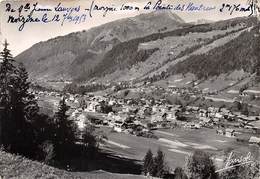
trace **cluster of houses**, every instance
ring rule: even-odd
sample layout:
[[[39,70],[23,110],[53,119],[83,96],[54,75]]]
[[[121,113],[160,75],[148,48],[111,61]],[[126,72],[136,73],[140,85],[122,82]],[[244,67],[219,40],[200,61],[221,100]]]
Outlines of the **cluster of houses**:
[[[89,120],[89,115],[95,115],[99,114],[99,118],[102,117],[102,124],[112,127],[115,131],[120,132],[133,133],[136,131],[148,132],[149,124],[154,127],[162,127],[162,124],[168,124],[176,120],[175,113],[175,109],[170,105],[163,105],[161,101],[156,102],[153,106],[146,104],[150,101],[145,102],[145,99],[141,99],[137,104],[132,102],[131,100],[118,99],[109,97],[109,98],[93,96],[86,99],[86,108],[79,110],[77,108],[73,113],[72,111],[72,116],[76,117],[75,120],[80,122],[82,127],[82,120]],[[109,106],[111,110],[106,112],[102,111],[103,106]],[[77,114],[80,110],[81,113],[82,114],[75,115],[75,111]],[[81,116],[85,114],[85,119]],[[142,103],[139,106],[138,103]]]
[[[118,132],[124,132],[133,134],[137,131],[146,132],[152,128],[171,127],[178,125],[185,128],[195,129],[199,129],[203,127],[212,128],[216,127],[217,134],[229,137],[234,137],[238,134],[237,129],[251,129],[253,138],[249,142],[259,142],[258,138],[260,134],[260,116],[247,116],[233,112],[225,108],[209,107],[206,109],[201,107],[193,106],[170,105],[163,99],[157,99],[157,100],[148,98],[132,99],[120,98],[109,96],[99,96],[91,94],[81,95],[66,94],[67,96],[66,101],[70,107],[70,117],[77,122],[79,129],[83,129],[87,123],[94,123],[97,125],[106,125],[111,127]],[[34,94],[39,98],[41,96],[48,95],[53,97],[60,98],[61,94],[54,92],[43,92],[39,91]],[[182,91],[175,87],[171,87],[164,92],[186,93],[190,91],[190,89],[182,89]],[[178,119],[180,115],[185,116],[190,116],[191,120],[183,120],[181,121]],[[190,95],[199,94],[202,92],[195,88],[194,87]],[[144,88],[139,87],[138,90],[147,92],[148,91]],[[150,88],[148,89],[152,90],[154,89]]]

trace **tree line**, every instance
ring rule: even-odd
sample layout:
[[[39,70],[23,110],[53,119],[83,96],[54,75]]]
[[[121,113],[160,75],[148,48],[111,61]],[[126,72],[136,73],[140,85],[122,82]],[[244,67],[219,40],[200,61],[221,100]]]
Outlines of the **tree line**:
[[[183,168],[181,167],[176,167],[174,171],[171,171],[165,160],[165,154],[159,148],[155,157],[150,149],[149,149],[144,157],[143,162],[142,172],[145,176],[149,176],[168,179],[258,179],[260,176],[259,150],[259,146],[251,146],[252,157],[249,162],[245,164],[241,164],[239,160],[241,158],[241,154],[236,154],[230,155],[231,150],[226,150],[224,156],[224,165],[222,170],[217,170],[212,156],[208,153],[201,150],[196,150],[186,158],[186,162]],[[234,163],[230,163],[230,161],[235,161]]]
[[[18,154],[32,159],[42,161],[49,164],[64,166],[67,158],[77,156],[85,159],[94,155],[98,150],[98,145],[103,136],[95,134],[95,129],[91,126],[87,125],[83,131],[80,131],[74,121],[69,118],[68,111],[70,107],[65,103],[65,97],[61,98],[57,111],[53,117],[40,113],[38,105],[34,95],[30,91],[30,83],[28,80],[28,73],[23,65],[15,61],[8,47],[7,41],[5,41],[3,50],[0,54],[0,142],[2,149],[8,152]]]
[[[251,31],[247,31],[243,32],[236,38],[230,41],[224,45],[217,47],[214,49],[209,51],[208,53],[196,55],[192,55],[187,59],[178,63],[167,71],[168,74],[184,74],[189,72],[195,74],[198,79],[208,79],[208,78],[231,72],[235,70],[243,70],[251,74],[256,73],[256,75],[259,75],[260,64],[259,59],[259,52],[260,48],[258,44],[260,39],[257,35],[259,35],[259,26],[254,26]]]

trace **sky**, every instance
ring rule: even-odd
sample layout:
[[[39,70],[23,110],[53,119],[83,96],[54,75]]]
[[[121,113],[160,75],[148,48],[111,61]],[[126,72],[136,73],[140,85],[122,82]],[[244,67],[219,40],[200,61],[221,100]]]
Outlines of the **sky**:
[[[2,0],[0,6],[0,39],[2,43],[6,38],[10,45],[11,53],[15,56],[32,46],[32,45],[41,41],[45,41],[51,38],[68,34],[72,32],[87,30],[93,27],[119,19],[123,18],[132,17],[144,13],[152,12],[154,10],[143,10],[143,7],[150,1],[154,5],[158,0],[95,0],[94,2],[91,0],[59,0],[61,1],[53,0],[41,0],[37,1],[33,0],[27,1],[26,0],[20,1],[4,1]],[[71,13],[74,18],[77,14],[80,18],[84,14],[86,14],[86,18],[84,22],[78,23],[65,21],[65,23],[61,26],[61,22],[52,22],[46,23],[42,22],[34,23],[26,23],[22,31],[17,30],[22,23],[7,23],[9,16],[18,17],[18,7],[25,6],[28,1],[32,8],[32,4],[37,2],[37,8],[45,9],[48,8],[53,10],[47,13],[48,20],[52,18],[55,14],[59,14],[62,21],[63,15],[67,12],[58,12],[53,9],[61,2],[61,6],[67,8],[80,6],[80,11]],[[223,3],[236,4],[241,4],[241,6],[246,6],[248,0],[162,0],[162,4],[171,4],[175,5],[179,4],[187,6],[190,2],[196,5],[202,4],[206,7],[215,7],[215,9],[208,11],[172,11],[182,18],[185,22],[194,22],[200,19],[204,19],[214,21],[222,20],[232,18],[239,16],[248,16],[250,12],[236,12],[231,15],[226,11],[221,13],[219,10]],[[86,8],[90,8],[92,2],[100,7],[102,6],[115,7],[118,9],[124,4],[139,7],[139,11],[135,10],[108,12],[104,18],[103,16],[103,12],[92,11],[92,16],[90,19],[88,11],[85,11]],[[44,12],[34,12],[32,17],[42,19]],[[16,10],[16,12],[6,12],[8,2],[11,6],[11,8]],[[21,15],[27,16],[30,11],[22,11]]]

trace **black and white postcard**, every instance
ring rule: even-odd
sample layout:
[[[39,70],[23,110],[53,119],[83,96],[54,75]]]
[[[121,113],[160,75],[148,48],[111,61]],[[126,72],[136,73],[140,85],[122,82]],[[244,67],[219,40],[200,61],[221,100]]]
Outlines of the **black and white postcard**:
[[[164,178],[169,179],[260,179],[260,0],[32,0],[1,0],[0,6],[0,178],[7,179],[12,178],[35,179],[33,178],[126,179]]]

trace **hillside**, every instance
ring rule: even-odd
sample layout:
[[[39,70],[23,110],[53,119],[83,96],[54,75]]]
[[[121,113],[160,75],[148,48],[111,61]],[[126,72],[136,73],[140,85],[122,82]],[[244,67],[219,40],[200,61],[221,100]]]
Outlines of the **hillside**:
[[[34,161],[32,161],[20,156],[16,156],[2,151],[0,151],[0,173],[1,177],[8,178],[22,178],[26,179],[35,178],[69,178],[77,178],[78,176],[68,172],[50,167],[41,163]]]
[[[112,47],[120,43],[128,40],[158,32],[168,31],[175,29],[184,23],[184,21],[174,14],[170,12],[154,12],[152,13],[144,14],[131,18],[123,19],[108,23],[91,29],[87,31],[78,32],[69,34],[68,35],[51,39],[45,42],[41,42],[36,44],[16,57],[16,60],[24,63],[32,79],[44,81],[72,80],[90,73],[92,69],[96,67],[100,62],[106,52],[112,49]]]
[[[243,32],[236,38],[221,46],[209,51],[208,53],[196,55],[191,56],[186,60],[177,64],[169,70],[173,73],[184,73],[190,72],[194,74],[199,78],[207,78],[210,76],[217,76],[221,74],[230,72],[234,70],[234,69],[239,70],[243,70],[249,73],[255,73],[260,67],[260,48],[259,43],[260,45],[259,29],[258,27],[254,27]]]
[[[207,54],[211,51],[215,51],[216,48],[220,48],[226,44],[233,40],[236,41],[240,38],[240,34],[250,29],[256,22],[256,20],[252,18],[239,18],[218,22],[210,24],[194,25],[188,25],[182,28],[168,32],[162,33],[156,33],[148,36],[135,39],[121,43],[115,46],[109,51],[105,55],[103,59],[95,69],[87,76],[89,80],[92,77],[102,77],[101,81],[126,81],[131,80],[138,81],[155,77],[155,80],[159,80],[161,76],[165,77],[171,75],[170,70],[174,74],[183,72],[180,71],[176,71],[174,67],[177,63],[178,67],[180,62],[189,63],[193,57],[198,55]],[[193,72],[186,69],[184,73]],[[255,35],[251,33],[252,39]],[[213,62],[217,63],[217,59]],[[201,63],[197,63],[198,66]]]
[[[103,179],[133,179],[139,178],[141,179],[146,177],[142,176],[126,174],[121,174],[111,173],[103,171],[83,172],[69,172],[52,167],[49,166],[41,163],[40,162],[32,161],[23,157],[0,151],[0,176],[5,178],[22,179],[32,179],[36,178],[43,179],[61,179],[59,178],[67,179],[71,179],[75,178],[80,179],[86,179],[84,178],[90,179],[94,179],[98,178]]]
[[[46,82],[71,81],[83,84],[89,81],[94,81],[104,83],[110,82],[129,81],[136,83],[141,83],[146,81],[155,82],[163,80],[166,83],[173,85],[189,86],[197,82],[199,88],[217,91],[230,90],[230,84],[236,84],[236,88],[241,88],[244,84],[239,81],[249,79],[252,89],[257,88],[257,79],[259,75],[259,45],[259,31],[257,19],[253,17],[241,17],[217,22],[197,24],[185,24],[179,17],[172,13],[168,12],[152,12],[154,13],[144,14],[131,18],[123,19],[99,26],[89,30],[75,33],[60,37],[36,44],[32,47],[16,57],[16,60],[23,62],[28,70],[31,78],[39,82]],[[238,77],[235,75],[228,76],[242,70]],[[180,84],[175,81],[182,80]],[[213,80],[218,86],[212,84]],[[181,84],[185,81],[185,85]]]

